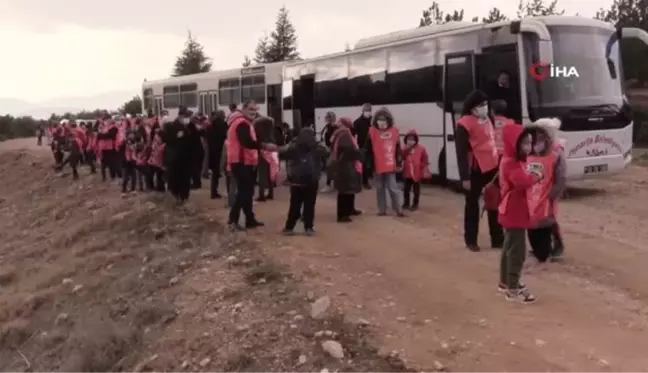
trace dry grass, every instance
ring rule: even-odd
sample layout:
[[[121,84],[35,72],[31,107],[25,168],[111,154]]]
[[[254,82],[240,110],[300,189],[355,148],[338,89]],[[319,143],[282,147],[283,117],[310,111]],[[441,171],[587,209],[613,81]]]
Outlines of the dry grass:
[[[0,369],[4,371],[115,371],[126,370],[275,371],[337,369],[347,371],[392,371],[406,369],[398,360],[383,360],[367,342],[369,330],[343,321],[343,317],[332,313],[330,318],[316,321],[306,317],[297,321],[296,315],[307,315],[308,303],[289,270],[268,261],[259,248],[236,236],[224,235],[221,226],[209,217],[207,209],[188,207],[179,209],[160,196],[147,195],[124,199],[118,195],[116,186],[85,175],[78,183],[52,172],[49,161],[24,152],[0,154],[0,333]],[[331,331],[345,348],[348,357],[338,362],[323,353],[315,336],[321,330]],[[233,255],[239,258],[235,264],[222,258]],[[307,357],[306,363],[299,364],[301,354]]]

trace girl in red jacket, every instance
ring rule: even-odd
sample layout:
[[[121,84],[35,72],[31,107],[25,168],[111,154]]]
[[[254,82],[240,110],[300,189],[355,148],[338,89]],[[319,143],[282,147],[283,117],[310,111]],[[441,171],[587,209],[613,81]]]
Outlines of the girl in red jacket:
[[[534,170],[527,169],[526,156],[532,152],[532,128],[527,128],[514,124],[509,124],[502,127],[503,153],[499,174],[499,183],[501,188],[502,200],[499,206],[498,217],[499,222],[504,229],[504,242],[500,264],[500,282],[498,290],[505,293],[508,300],[513,300],[525,303],[535,302],[535,298],[520,280],[526,253],[526,229],[533,228],[534,224],[530,216],[527,200],[527,192],[543,177]]]
[[[404,160],[403,172],[404,184],[404,198],[403,209],[409,209],[413,211],[418,209],[420,196],[420,181],[429,177],[428,167],[429,163],[427,151],[423,145],[419,144],[419,138],[416,130],[411,130],[405,135],[403,152]],[[413,200],[410,206],[410,194],[413,189]]]

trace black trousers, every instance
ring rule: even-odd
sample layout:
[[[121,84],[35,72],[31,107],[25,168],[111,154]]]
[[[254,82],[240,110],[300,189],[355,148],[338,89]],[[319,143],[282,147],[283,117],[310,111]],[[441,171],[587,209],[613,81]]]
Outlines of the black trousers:
[[[148,165],[138,165],[136,166],[137,174],[137,184],[138,188],[140,191],[144,191],[145,189],[149,190],[153,188],[152,187],[149,183],[149,177],[150,169]]]
[[[123,169],[122,192],[127,192],[127,190],[134,191],[136,187],[137,172],[136,167],[135,161],[123,161],[122,163]],[[128,186],[130,183],[130,189]]]
[[[149,166],[150,168],[149,176],[152,180],[153,189],[160,192],[164,192],[166,190],[164,169],[154,166]]]
[[[168,188],[172,195],[178,199],[178,200],[185,201],[189,198],[191,188],[192,176],[192,170],[189,164],[185,162],[179,162],[177,161],[170,164],[167,170],[168,184]]]
[[[300,218],[303,219],[304,229],[313,229],[314,223],[315,208],[318,190],[318,184],[311,184],[313,185],[301,186],[291,186],[290,191],[290,204],[287,219],[285,225],[285,230],[293,230],[297,222]]]
[[[55,150],[53,154],[54,154],[54,158],[56,166],[60,166],[62,164],[64,155],[60,150]]]
[[[337,194],[337,216],[338,220],[342,218],[349,218],[354,214],[355,210],[355,199],[356,195],[352,193],[350,194]]]
[[[404,202],[403,204],[406,208],[410,206],[410,195],[413,191],[413,198],[411,206],[417,207],[419,205],[420,195],[420,182],[416,182],[412,179],[404,179]]]
[[[192,162],[191,163],[191,189],[200,189],[202,186],[202,158],[199,160],[197,159]]]
[[[465,192],[464,229],[464,239],[467,246],[477,245],[478,234],[479,230],[480,213],[479,202],[483,188],[496,176],[497,169],[484,173],[473,169],[471,172],[471,189]],[[490,237],[492,247],[502,247],[504,239],[503,235],[503,231],[498,221],[498,211],[486,211],[487,213]]]
[[[539,262],[546,262],[551,254],[552,250],[552,231],[553,227],[551,225],[550,227],[530,229],[527,230],[529,242],[534,256],[536,257]]]
[[[256,177],[256,171],[255,167],[241,164],[232,164],[232,174],[235,179],[237,186],[237,191],[234,203],[230,210],[228,224],[238,224],[239,222],[241,211],[245,214],[246,224],[253,223],[256,219],[253,210],[253,202]]]
[[[93,150],[87,150],[84,157],[86,161],[86,163],[90,168],[92,174],[96,173],[96,156]]]
[[[117,171],[118,165],[118,152],[114,150],[102,150],[101,157],[101,171],[102,179],[106,181],[106,171],[108,171],[111,179],[115,179],[119,175]]]
[[[219,198],[220,195],[218,191],[219,184],[220,174],[218,170],[211,170],[210,187],[210,195],[211,199]]]

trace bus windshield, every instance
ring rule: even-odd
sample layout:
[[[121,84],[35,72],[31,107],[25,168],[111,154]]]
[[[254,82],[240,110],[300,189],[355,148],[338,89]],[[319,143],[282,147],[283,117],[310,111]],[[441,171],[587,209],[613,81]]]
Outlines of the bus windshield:
[[[619,43],[613,30],[592,27],[560,25],[562,26],[548,26],[552,38],[554,58],[554,66],[558,69],[576,71],[578,76],[574,74],[549,77],[540,81],[531,78],[527,79],[528,83],[529,97],[531,106],[548,108],[555,107],[587,107],[609,105],[621,106],[624,100],[622,84],[623,78]],[[527,54],[526,59],[529,64],[533,60],[534,48],[526,48]]]

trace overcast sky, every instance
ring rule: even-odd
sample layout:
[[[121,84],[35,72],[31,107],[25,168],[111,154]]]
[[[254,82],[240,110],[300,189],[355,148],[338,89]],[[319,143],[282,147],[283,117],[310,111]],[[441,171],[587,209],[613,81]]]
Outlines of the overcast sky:
[[[214,69],[224,69],[240,66],[245,54],[252,55],[258,38],[273,29],[277,11],[284,3],[297,30],[299,50],[305,58],[343,50],[346,43],[353,45],[359,38],[416,26],[422,10],[432,4],[431,0],[301,0],[259,0],[237,1],[215,0],[184,0],[180,1],[158,0],[0,0],[0,98],[15,98],[33,102],[76,96],[95,95],[113,91],[139,91],[143,79],[155,79],[169,76],[176,56],[182,51],[188,28],[204,46],[207,55],[213,59]],[[514,16],[516,0],[437,0],[445,12],[464,7],[466,18],[485,15],[491,6],[497,6],[506,14]],[[611,0],[558,0],[568,15],[579,13],[584,16],[592,16],[599,7],[609,7]]]

